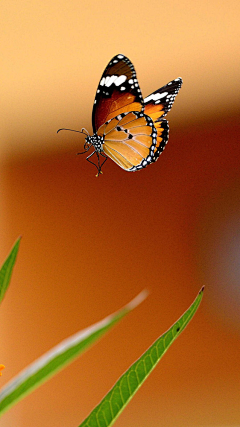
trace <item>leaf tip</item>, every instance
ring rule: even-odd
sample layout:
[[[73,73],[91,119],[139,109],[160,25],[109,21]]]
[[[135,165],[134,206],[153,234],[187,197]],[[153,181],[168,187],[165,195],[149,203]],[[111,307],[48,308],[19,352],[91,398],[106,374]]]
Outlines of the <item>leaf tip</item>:
[[[20,243],[20,242],[22,239],[22,235],[19,235],[19,236],[16,241],[16,243]]]
[[[142,290],[137,296],[126,305],[126,308],[130,310],[134,309],[136,307],[142,302],[146,299],[149,294],[149,291],[146,289]]]
[[[204,292],[205,286],[203,286],[199,292],[199,294],[202,294]]]

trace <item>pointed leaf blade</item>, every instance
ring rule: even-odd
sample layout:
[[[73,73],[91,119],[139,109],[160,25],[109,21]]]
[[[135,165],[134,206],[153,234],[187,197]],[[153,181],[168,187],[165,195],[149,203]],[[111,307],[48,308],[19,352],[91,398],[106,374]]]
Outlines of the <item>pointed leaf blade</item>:
[[[143,291],[129,303],[125,307],[91,326],[77,333],[66,339],[35,361],[9,382],[0,392],[0,416],[21,399],[39,386],[82,353],[91,345],[111,328],[127,314],[140,304],[145,299],[148,294],[147,291]]]
[[[202,288],[195,300],[189,308],[170,329],[154,342],[152,346],[123,374],[113,387],[103,399],[83,422],[79,427],[110,427],[116,420],[126,406],[158,363],[167,350],[173,342],[185,328],[196,312],[202,299],[204,287]]]
[[[3,264],[0,270],[0,303],[3,299],[6,291],[9,285],[13,269],[16,259],[20,243],[21,238],[19,237],[13,247],[10,253]]]

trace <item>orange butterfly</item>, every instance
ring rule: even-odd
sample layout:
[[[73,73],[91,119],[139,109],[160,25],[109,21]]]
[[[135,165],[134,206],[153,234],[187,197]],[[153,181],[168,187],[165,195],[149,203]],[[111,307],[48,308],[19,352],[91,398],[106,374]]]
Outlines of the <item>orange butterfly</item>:
[[[182,85],[182,78],[177,78],[143,99],[134,67],[130,60],[122,54],[117,54],[109,63],[103,73],[98,86],[92,112],[92,124],[94,133],[91,137],[86,130],[76,131],[86,135],[83,154],[93,147],[94,151],[87,157],[88,161],[98,168],[97,176],[102,173],[101,169],[108,157],[126,171],[137,171],[156,161],[168,142],[168,122],[163,118],[171,108],[176,96]],[[95,153],[97,157],[97,165],[92,161],[92,157]]]

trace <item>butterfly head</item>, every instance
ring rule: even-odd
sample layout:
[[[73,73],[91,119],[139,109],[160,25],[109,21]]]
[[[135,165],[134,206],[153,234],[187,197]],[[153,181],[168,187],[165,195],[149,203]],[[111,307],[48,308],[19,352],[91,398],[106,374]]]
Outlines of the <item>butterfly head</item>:
[[[95,148],[94,149],[94,151],[85,159],[88,161],[96,167],[98,171],[96,177],[103,173],[102,172],[101,168],[107,159],[107,158],[103,153],[103,148],[104,138],[96,133],[95,133],[91,136],[90,137],[89,133],[84,129],[80,132],[86,135],[84,147],[84,151],[77,154],[82,154],[88,152],[91,147]],[[96,154],[97,160],[97,164],[90,160],[94,154]],[[100,155],[104,158],[103,162],[101,164]]]

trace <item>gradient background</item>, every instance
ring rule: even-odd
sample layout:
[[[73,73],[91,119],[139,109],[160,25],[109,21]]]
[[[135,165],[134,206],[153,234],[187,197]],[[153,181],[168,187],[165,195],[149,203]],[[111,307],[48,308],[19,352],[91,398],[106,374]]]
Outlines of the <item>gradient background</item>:
[[[32,361],[67,336],[97,321],[121,307],[145,287],[152,291],[148,299],[83,356],[2,417],[0,427],[55,427],[78,426],[118,378],[136,358],[188,308],[202,285],[206,285],[203,303],[188,328],[174,344],[116,423],[116,427],[240,426],[240,377],[239,373],[240,327],[240,222],[239,73],[240,1],[155,1],[148,2],[130,1],[20,1],[2,0],[1,39],[0,201],[0,254],[2,262],[20,233],[23,237],[12,282],[0,311],[1,333],[1,362],[7,366],[0,380],[3,385]],[[170,114],[170,142],[157,163],[137,173],[126,173],[108,159],[102,176],[95,178],[96,169],[75,153],[82,150],[83,136],[65,131],[57,135],[56,130],[62,126],[80,130],[84,125],[91,133],[91,112],[97,84],[107,63],[117,52],[127,55],[136,66],[143,97],[180,75],[184,83]]]

